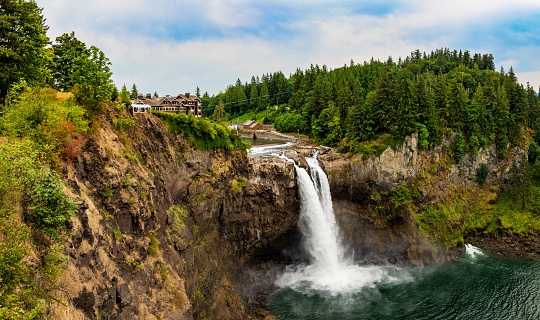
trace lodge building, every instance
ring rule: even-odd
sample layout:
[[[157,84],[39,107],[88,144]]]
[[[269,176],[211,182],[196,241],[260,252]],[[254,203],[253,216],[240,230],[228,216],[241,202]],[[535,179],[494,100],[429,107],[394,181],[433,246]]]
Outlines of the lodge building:
[[[202,118],[202,104],[200,99],[196,96],[190,95],[190,93],[181,94],[174,96],[167,95],[163,97],[158,97],[154,98],[149,94],[144,95],[140,92],[137,99],[131,99],[132,107],[134,112],[145,112],[149,110],[154,110],[178,114],[183,113],[187,115],[190,113],[199,118]]]

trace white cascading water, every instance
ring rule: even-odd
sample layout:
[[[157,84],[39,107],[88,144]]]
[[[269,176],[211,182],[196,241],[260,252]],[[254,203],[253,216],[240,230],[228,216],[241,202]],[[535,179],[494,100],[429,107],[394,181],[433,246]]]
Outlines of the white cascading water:
[[[287,286],[299,291],[320,290],[327,291],[333,294],[348,293],[357,291],[365,286],[372,286],[377,282],[398,280],[388,274],[388,268],[382,267],[362,267],[352,264],[352,257],[345,257],[346,251],[342,243],[339,233],[339,229],[335,219],[328,180],[326,175],[319,165],[316,153],[312,158],[305,158],[311,170],[311,178],[305,169],[295,166],[300,197],[300,216],[298,224],[303,237],[304,246],[310,257],[310,265],[304,264],[288,270],[280,277],[276,283],[280,287]]]

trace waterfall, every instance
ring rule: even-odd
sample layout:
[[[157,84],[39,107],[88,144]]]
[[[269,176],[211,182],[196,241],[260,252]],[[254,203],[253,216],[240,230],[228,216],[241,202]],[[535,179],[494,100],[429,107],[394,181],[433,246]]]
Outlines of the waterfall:
[[[301,209],[299,224],[300,229],[304,237],[305,248],[309,254],[315,267],[333,274],[339,271],[340,257],[343,251],[338,238],[338,229],[333,211],[329,186],[327,178],[325,174],[319,166],[315,155],[313,158],[307,158],[311,171],[311,179],[305,169],[296,166],[301,203],[300,207]]]
[[[276,284],[281,287],[286,286],[298,291],[321,290],[328,291],[335,294],[354,292],[367,285],[372,286],[376,282],[397,280],[388,275],[388,268],[375,266],[363,267],[352,264],[352,257],[347,257],[335,218],[328,179],[326,174],[318,164],[317,153],[312,157],[306,159],[311,171],[311,178],[306,170],[295,164],[300,201],[300,215],[298,225],[303,237],[303,245],[310,258],[309,264],[303,264],[290,268],[277,280]],[[293,161],[282,156],[289,161]]]

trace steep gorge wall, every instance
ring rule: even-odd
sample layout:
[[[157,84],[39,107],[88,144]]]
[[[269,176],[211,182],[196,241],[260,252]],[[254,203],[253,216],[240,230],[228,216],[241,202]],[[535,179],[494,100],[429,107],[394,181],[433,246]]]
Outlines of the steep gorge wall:
[[[234,290],[227,269],[239,266],[253,253],[279,244],[286,233],[295,228],[298,217],[294,165],[280,159],[270,158],[248,159],[242,151],[212,151],[204,152],[191,148],[182,137],[170,134],[159,120],[148,114],[138,114],[135,126],[126,132],[116,131],[113,125],[120,113],[110,109],[95,126],[84,151],[72,164],[66,164],[63,169],[69,185],[67,192],[75,199],[81,202],[78,215],[71,220],[72,237],[66,247],[68,274],[56,296],[68,306],[51,305],[51,319],[249,319],[253,314]]]
[[[357,252],[356,258],[362,261],[379,263],[388,261],[416,265],[425,265],[454,260],[463,248],[447,248],[445,244],[424,234],[410,209],[397,210],[393,217],[381,215],[380,208],[390,206],[388,197],[379,197],[403,185],[418,187],[419,201],[425,206],[432,205],[452,194],[452,190],[476,187],[476,174],[482,162],[488,165],[489,171],[486,183],[507,180],[511,161],[521,156],[524,151],[517,147],[510,150],[508,159],[499,159],[495,145],[479,150],[478,155],[466,154],[457,166],[447,152],[450,141],[430,150],[419,150],[417,133],[405,138],[405,142],[394,150],[389,147],[378,157],[372,156],[363,159],[361,153],[353,156],[338,153],[330,149],[321,149],[319,160],[329,176],[336,216],[345,239]]]
[[[264,311],[254,312],[239,295],[232,281],[231,271],[239,274],[245,261],[258,254],[275,254],[295,231],[299,212],[295,170],[293,164],[276,157],[247,157],[243,151],[196,151],[180,136],[170,134],[159,120],[148,114],[139,114],[134,127],[125,132],[114,130],[115,120],[121,116],[118,111],[111,110],[105,114],[89,139],[85,151],[72,163],[63,167],[71,196],[81,202],[78,215],[72,219],[72,237],[66,248],[68,273],[63,289],[58,291],[58,296],[68,307],[51,305],[53,319],[239,319],[262,318],[268,315]],[[458,166],[452,164],[442,146],[430,151],[417,150],[417,135],[412,135],[396,150],[388,149],[379,157],[348,156],[326,148],[303,149],[287,154],[303,167],[306,157],[317,149],[321,151],[319,159],[329,178],[336,216],[345,240],[356,252],[355,258],[362,263],[397,263],[403,265],[425,265],[455,259],[459,250],[449,250],[441,243],[425,235],[410,211],[402,210],[390,219],[377,212],[372,196],[406,184],[417,183],[422,187],[422,201],[429,205],[444,197],[449,187],[474,187],[477,169],[481,163],[487,163],[490,169],[487,182],[505,180],[510,160],[498,160],[494,146],[475,155],[466,155]],[[418,180],[427,173],[437,177],[427,186]],[[511,160],[523,151],[516,149],[509,154]]]

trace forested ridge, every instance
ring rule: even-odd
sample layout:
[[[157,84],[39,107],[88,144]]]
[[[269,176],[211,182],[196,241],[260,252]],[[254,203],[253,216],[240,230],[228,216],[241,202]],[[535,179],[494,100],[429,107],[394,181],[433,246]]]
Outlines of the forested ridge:
[[[251,78],[251,82],[243,83],[238,79],[235,85],[228,86],[225,92],[209,98],[208,93],[202,97],[205,115],[210,117],[221,104],[229,119],[252,117],[267,123],[274,123],[278,130],[303,133],[326,145],[337,147],[344,151],[358,151],[361,142],[374,139],[384,133],[398,140],[414,132],[419,132],[421,148],[440,144],[444,136],[456,133],[457,143],[463,143],[464,150],[475,152],[482,146],[495,142],[502,157],[506,156],[508,142],[513,142],[526,126],[532,129],[538,128],[540,107],[538,95],[531,86],[520,84],[512,68],[506,72],[502,69],[496,72],[493,55],[444,48],[435,50],[427,54],[416,50],[403,60],[396,62],[390,57],[384,62],[373,60],[356,65],[351,59],[350,64],[333,70],[316,65],[304,70],[299,69],[287,79],[281,72]]]

